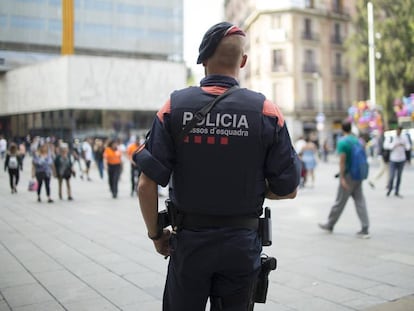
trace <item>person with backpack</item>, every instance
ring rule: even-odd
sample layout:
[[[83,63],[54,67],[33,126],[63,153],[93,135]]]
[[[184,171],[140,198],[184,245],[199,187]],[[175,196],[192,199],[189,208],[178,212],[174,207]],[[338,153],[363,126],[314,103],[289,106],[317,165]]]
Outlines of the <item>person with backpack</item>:
[[[369,221],[365,198],[363,193],[362,182],[368,176],[368,165],[364,148],[358,138],[351,134],[351,123],[345,120],[342,124],[342,129],[344,136],[338,141],[337,150],[340,158],[339,165],[340,171],[338,175],[339,179],[339,186],[337,192],[336,199],[329,214],[327,223],[319,224],[320,228],[331,233],[340,217],[350,196],[353,198],[358,216],[361,223],[361,230],[357,232],[357,236],[366,239],[370,237],[369,232]]]
[[[15,143],[11,143],[9,147],[9,151],[6,155],[4,166],[4,170],[5,172],[8,168],[9,179],[10,183],[11,193],[17,193],[17,185],[19,181],[19,170],[22,170],[22,158],[18,152],[18,148],[16,144]]]

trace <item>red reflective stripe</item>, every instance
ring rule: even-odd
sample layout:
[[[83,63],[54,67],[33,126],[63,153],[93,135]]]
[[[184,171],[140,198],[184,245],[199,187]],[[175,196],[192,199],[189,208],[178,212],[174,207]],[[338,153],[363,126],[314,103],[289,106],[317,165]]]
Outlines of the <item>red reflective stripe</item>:
[[[284,123],[284,119],[283,115],[278,106],[273,103],[269,100],[266,99],[264,102],[263,107],[263,111],[262,113],[267,116],[277,117],[278,119],[278,125],[281,127],[283,127]]]
[[[208,93],[216,95],[219,95],[223,93],[229,89],[225,87],[213,86],[204,86],[206,87],[202,87],[202,90]]]
[[[159,110],[157,113],[158,120],[159,119],[162,123],[164,120],[164,113],[171,113],[171,104],[170,99],[165,102],[165,103]]]

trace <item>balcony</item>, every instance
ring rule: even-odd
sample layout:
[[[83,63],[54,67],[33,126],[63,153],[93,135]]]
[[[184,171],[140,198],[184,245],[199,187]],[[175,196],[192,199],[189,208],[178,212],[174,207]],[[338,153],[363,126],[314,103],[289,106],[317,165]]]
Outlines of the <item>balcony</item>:
[[[349,71],[341,67],[335,67],[333,68],[332,69],[332,73],[334,77],[346,79],[349,77]]]
[[[345,8],[339,5],[333,5],[332,8],[332,12],[336,14],[342,15],[346,15],[349,16],[350,14],[350,12],[348,8]]]
[[[343,45],[344,41],[345,41],[343,37],[339,35],[333,35],[331,38],[331,43],[334,44],[339,45]]]
[[[319,66],[313,63],[305,63],[303,66],[303,72],[308,73],[318,73],[320,72],[319,67]]]
[[[319,35],[316,33],[308,31],[304,31],[303,33],[302,31],[302,39],[305,40],[315,41],[319,41]]]

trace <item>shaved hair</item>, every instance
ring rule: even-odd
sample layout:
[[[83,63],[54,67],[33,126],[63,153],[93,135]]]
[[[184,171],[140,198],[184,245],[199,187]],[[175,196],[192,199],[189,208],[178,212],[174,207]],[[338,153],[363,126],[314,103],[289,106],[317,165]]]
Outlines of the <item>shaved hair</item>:
[[[229,69],[239,68],[244,54],[245,41],[245,37],[240,35],[231,35],[223,38],[220,42],[212,57],[208,59],[208,66],[219,67]]]

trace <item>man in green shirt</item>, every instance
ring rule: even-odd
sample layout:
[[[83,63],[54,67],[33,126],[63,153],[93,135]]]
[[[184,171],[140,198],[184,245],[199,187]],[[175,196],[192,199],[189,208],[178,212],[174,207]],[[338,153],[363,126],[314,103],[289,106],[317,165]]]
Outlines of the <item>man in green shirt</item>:
[[[328,220],[325,224],[319,224],[320,228],[329,232],[332,232],[334,227],[343,211],[349,197],[352,196],[354,201],[357,213],[361,223],[362,229],[356,234],[362,238],[369,238],[369,220],[366,205],[366,201],[363,193],[362,184],[362,180],[353,180],[349,174],[351,163],[351,153],[352,145],[359,142],[358,138],[351,134],[351,123],[345,120],[342,124],[342,129],[344,136],[339,141],[337,145],[337,151],[340,157],[339,168],[340,168],[339,175],[340,183],[339,185],[335,202],[331,209]]]

